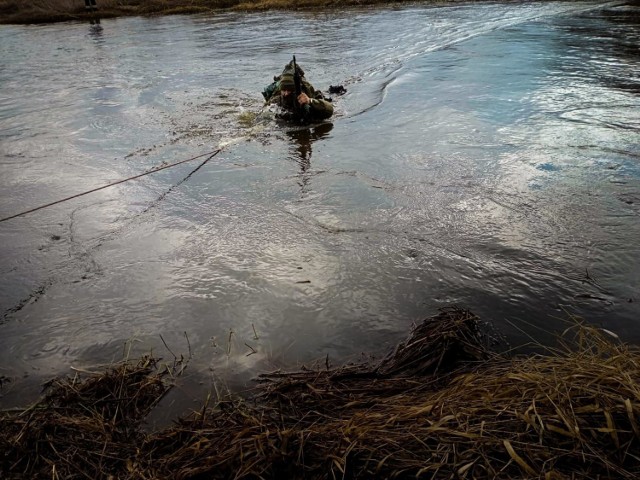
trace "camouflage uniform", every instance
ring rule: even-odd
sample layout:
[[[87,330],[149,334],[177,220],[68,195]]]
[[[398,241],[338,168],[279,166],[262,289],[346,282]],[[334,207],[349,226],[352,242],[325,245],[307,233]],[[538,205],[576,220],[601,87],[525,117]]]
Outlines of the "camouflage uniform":
[[[284,87],[293,92],[294,86],[293,66],[292,62],[286,65],[281,75],[274,78],[274,82],[268,86],[263,90],[262,94],[268,104],[274,104],[279,106],[287,112],[281,116],[288,120],[301,120],[294,117],[294,110],[293,99],[296,95],[292,93],[288,98],[283,97],[281,93]],[[325,99],[321,91],[315,89],[304,77],[304,73],[301,68],[297,66],[298,71],[301,77],[301,89],[310,99],[310,103],[301,107],[304,109],[304,120],[311,122],[315,122],[327,119],[333,114],[333,105]]]

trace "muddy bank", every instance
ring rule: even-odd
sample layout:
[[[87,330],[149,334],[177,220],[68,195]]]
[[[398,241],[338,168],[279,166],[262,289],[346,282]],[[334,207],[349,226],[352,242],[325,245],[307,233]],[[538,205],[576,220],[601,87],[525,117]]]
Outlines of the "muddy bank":
[[[81,1],[65,0],[48,0],[44,2],[26,2],[15,0],[0,0],[0,24],[19,24],[50,23],[75,20],[88,21],[93,18],[110,18],[126,16],[188,14],[231,10],[248,11],[278,9],[294,10],[307,9],[338,9],[344,7],[395,3],[401,3],[408,0],[281,0],[258,0],[254,1],[238,0],[143,0],[124,2],[113,0],[96,0],[96,10],[87,10]]]
[[[265,374],[250,398],[223,399],[179,420],[170,428],[151,434],[142,433],[144,418],[171,387],[184,365],[179,359],[167,365],[151,358],[116,365],[105,373],[85,373],[51,382],[43,399],[29,408],[2,413],[0,421],[1,478],[325,478],[637,478],[640,473],[640,349],[621,344],[611,333],[577,323],[566,331],[558,348],[540,354],[511,358],[493,353],[477,317],[467,311],[451,308],[415,326],[409,338],[378,364],[358,364]]]

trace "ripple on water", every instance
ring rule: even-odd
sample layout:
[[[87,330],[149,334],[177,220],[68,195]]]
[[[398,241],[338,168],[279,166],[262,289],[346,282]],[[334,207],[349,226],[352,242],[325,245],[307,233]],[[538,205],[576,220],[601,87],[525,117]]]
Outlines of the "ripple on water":
[[[40,27],[8,27],[0,30],[0,113],[2,210],[9,214],[223,147],[205,166],[197,160],[1,225],[0,299],[9,312],[0,324],[0,363],[16,378],[30,374],[15,393],[78,362],[88,364],[118,359],[125,348],[132,354],[165,351],[161,336],[177,354],[192,347],[194,380],[207,389],[221,378],[238,388],[257,371],[327,358],[337,362],[360,352],[383,353],[404,336],[409,325],[450,302],[470,308],[518,342],[549,339],[566,309],[637,338],[637,284],[640,173],[636,83],[635,12],[588,2],[527,2],[346,10],[310,17],[305,11],[104,20],[99,36],[78,22]],[[263,104],[260,92],[294,52],[314,85],[325,90],[330,84],[346,84],[348,93],[336,99],[330,128],[283,126]]]

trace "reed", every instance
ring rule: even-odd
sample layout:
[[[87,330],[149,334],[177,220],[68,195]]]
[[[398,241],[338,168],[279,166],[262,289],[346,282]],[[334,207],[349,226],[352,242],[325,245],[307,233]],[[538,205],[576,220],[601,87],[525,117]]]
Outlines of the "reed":
[[[133,15],[165,14],[180,13],[193,13],[230,7],[238,2],[232,0],[133,0],[129,1],[121,0],[96,0],[98,10],[94,12],[86,11],[84,0],[35,0],[31,1],[17,0],[0,0],[0,23],[47,23],[71,20],[82,20],[97,16],[104,18]]]
[[[549,479],[597,478],[640,479],[640,349],[623,344],[606,332],[580,323],[566,331],[558,348],[514,359],[493,353],[478,319],[468,311],[452,308],[422,322],[394,352],[377,364],[366,363],[264,374],[251,398],[220,401],[211,408],[206,405],[163,431],[143,435],[138,427],[146,413],[166,391],[166,376],[152,369],[149,358],[141,364],[122,364],[101,376],[91,376],[83,381],[56,381],[45,399],[29,409],[0,416],[0,478],[117,478],[140,479],[163,478],[264,478],[268,479],[383,478]]]
[[[109,18],[121,16],[143,15],[181,14],[212,12],[228,9],[244,10],[293,9],[316,8],[338,8],[346,6],[385,3],[390,0],[127,0],[97,0],[98,11],[93,13],[85,11],[84,0],[0,0],[0,23],[8,24],[35,23],[48,23],[62,21],[88,19],[96,15],[102,18]]]

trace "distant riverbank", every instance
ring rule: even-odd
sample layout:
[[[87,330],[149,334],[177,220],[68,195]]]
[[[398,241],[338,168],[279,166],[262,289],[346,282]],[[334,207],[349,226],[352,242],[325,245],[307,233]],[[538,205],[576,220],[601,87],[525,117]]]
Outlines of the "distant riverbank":
[[[49,23],[74,20],[88,20],[94,17],[109,18],[125,16],[181,14],[203,13],[224,10],[238,10],[303,9],[328,8],[332,9],[350,6],[358,6],[389,3],[400,3],[406,0],[396,0],[392,2],[388,0],[229,0],[135,0],[128,1],[110,0],[96,0],[96,10],[87,10],[82,0],[46,0],[42,2],[27,2],[15,0],[0,0],[0,24],[20,24]]]

